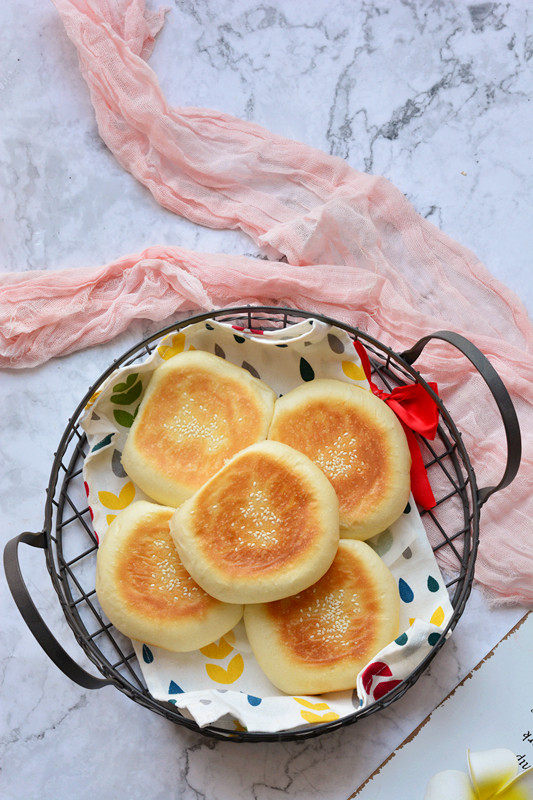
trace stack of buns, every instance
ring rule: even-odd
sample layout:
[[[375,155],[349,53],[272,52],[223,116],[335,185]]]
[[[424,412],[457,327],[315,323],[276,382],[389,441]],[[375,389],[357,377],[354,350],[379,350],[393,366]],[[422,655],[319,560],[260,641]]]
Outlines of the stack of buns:
[[[277,399],[271,388],[245,370],[203,351],[177,354],[155,370],[127,438],[122,457],[124,471],[153,502],[135,501],[113,520],[98,550],[96,588],[100,604],[114,626],[131,638],[178,652],[200,649],[233,628],[244,614],[245,629],[257,662],[275,687],[290,694],[312,694],[354,688],[358,671],[399,633],[399,596],[394,577],[373,549],[363,541],[387,528],[402,512],[409,498],[410,456],[404,432],[393,411],[368,391],[336,380],[313,380]]]

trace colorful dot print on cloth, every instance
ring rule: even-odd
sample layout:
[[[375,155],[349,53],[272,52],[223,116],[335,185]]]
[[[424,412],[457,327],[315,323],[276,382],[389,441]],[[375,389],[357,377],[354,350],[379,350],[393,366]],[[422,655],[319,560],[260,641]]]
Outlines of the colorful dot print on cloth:
[[[230,633],[218,641],[200,649],[200,652],[209,659],[217,659],[217,661],[226,661],[227,657],[231,656],[226,663],[206,663],[205,668],[207,675],[214,683],[221,684],[233,684],[242,675],[244,668],[243,658],[241,654],[235,651],[231,643],[235,641],[234,634]]]
[[[356,381],[360,381],[365,379],[365,375],[362,366],[355,365],[350,361],[342,361],[342,368],[345,375],[351,380]]]
[[[405,579],[400,578],[398,584],[399,592],[401,600],[405,603],[411,603],[414,598],[414,594],[412,589]]]
[[[138,410],[140,403],[140,399],[143,389],[143,385],[137,373],[131,373],[126,378],[124,382],[117,383],[113,388],[113,393],[110,398],[110,402],[117,406],[113,411],[113,415],[116,422],[124,428],[130,428],[132,425]]]
[[[215,723],[235,732],[237,724],[246,730],[270,732],[333,722],[384,696],[399,684],[435,645],[452,611],[441,575],[430,547],[415,504],[411,499],[398,521],[368,542],[393,572],[401,599],[400,626],[396,639],[373,658],[357,678],[357,695],[352,690],[315,697],[282,695],[267,679],[254,659],[242,623],[215,642],[190,653],[173,653],[144,643],[132,642],[147,686],[153,696],[183,709],[200,725]],[[126,475],[120,461],[125,441],[154,368],[188,350],[204,350],[240,366],[272,387],[278,396],[316,378],[332,378],[369,389],[354,343],[344,331],[315,320],[306,320],[286,329],[264,333],[212,322],[199,322],[163,338],[146,361],[115,371],[89,401],[82,424],[88,436],[89,452],[84,464],[84,477],[95,531],[103,537],[114,518],[134,500],[148,499]]]
[[[148,645],[144,644],[142,646],[142,658],[144,662],[144,663],[149,664],[153,662],[154,658],[151,648]]]
[[[173,356],[183,352],[185,344],[185,333],[177,333],[171,337],[169,344],[163,344],[158,347],[158,353],[162,359],[167,360]]]
[[[327,703],[322,701],[313,702],[300,697],[295,697],[294,700],[305,708],[300,711],[301,718],[309,723],[314,724],[332,721],[339,719],[339,715],[333,711]]]

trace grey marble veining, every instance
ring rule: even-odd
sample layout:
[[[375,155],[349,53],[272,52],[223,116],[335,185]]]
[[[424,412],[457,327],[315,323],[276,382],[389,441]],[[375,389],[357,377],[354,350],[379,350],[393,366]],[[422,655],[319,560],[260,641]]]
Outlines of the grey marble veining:
[[[420,211],[454,237],[471,247],[492,271],[528,299],[527,273],[531,236],[526,214],[532,187],[528,137],[533,121],[530,98],[533,27],[526,3],[370,2],[315,0],[307,3],[271,2],[258,5],[248,0],[197,2],[175,0],[150,60],[171,103],[219,108],[348,159],[355,167],[386,175],[402,189]],[[4,227],[0,262],[5,269],[49,268],[101,263],[156,242],[232,252],[255,252],[246,236],[232,232],[203,230],[160,208],[148,192],[121,169],[99,138],[86,87],[77,69],[77,58],[51,5],[22,0],[16,6],[2,5],[0,101],[7,110],[0,149],[0,174],[3,185],[11,187],[3,206]]]
[[[348,159],[353,166],[384,174],[401,188],[419,211],[476,252],[493,273],[531,302],[530,255],[533,244],[528,209],[532,186],[530,149],[533,30],[526,4],[325,0],[302,3],[243,0],[176,0],[150,60],[171,103],[219,108]],[[339,733],[298,744],[231,745],[203,740],[141,709],[111,687],[90,693],[69,682],[48,662],[18,617],[2,580],[0,587],[3,616],[0,639],[2,797],[18,799],[171,798],[222,800],[298,798],[346,798],[519,618],[520,609],[491,609],[480,591],[475,590],[455,633],[420,682],[395,706]],[[99,139],[86,87],[78,72],[76,56],[51,4],[23,0],[0,6],[0,101],[3,123],[0,138],[1,221],[0,268],[17,270],[98,264],[152,244],[175,244],[203,250],[255,253],[252,243],[241,233],[201,229],[160,208],[148,192],[121,169]],[[151,328],[140,321],[111,343],[56,360],[39,368],[0,375],[0,493],[4,538],[41,526],[45,490],[53,454],[66,421],[90,382],[116,357]],[[64,621],[39,551],[22,553],[23,570],[40,609],[62,643],[83,664],[87,664]]]

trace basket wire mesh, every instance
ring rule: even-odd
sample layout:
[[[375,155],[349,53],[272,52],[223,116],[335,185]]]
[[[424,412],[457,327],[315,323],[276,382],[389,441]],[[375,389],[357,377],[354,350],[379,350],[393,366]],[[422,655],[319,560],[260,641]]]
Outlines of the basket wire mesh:
[[[471,588],[479,528],[479,507],[474,473],[460,435],[447,410],[420,375],[396,353],[358,329],[316,314],[301,311],[249,307],[201,315],[175,324],[141,342],[114,362],[88,391],[68,424],[56,454],[47,495],[45,526],[47,566],[66,618],[80,646],[104,676],[131,699],[174,722],[213,738],[235,741],[277,741],[306,739],[351,724],[387,706],[400,697],[412,686],[443,644],[447,631],[453,629],[462,613]],[[169,703],[155,700],[148,691],[130,641],[119,633],[106,618],[99,606],[94,585],[97,544],[83,485],[83,462],[88,450],[87,439],[79,424],[85,404],[103,382],[116,368],[136,363],[150,355],[162,337],[196,321],[213,319],[250,329],[276,330],[313,317],[344,329],[353,340],[359,339],[368,352],[374,382],[387,392],[404,383],[419,382],[439,403],[441,418],[436,439],[432,443],[420,437],[426,469],[441,469],[448,489],[436,498],[435,509],[420,511],[426,530],[431,530],[434,552],[447,548],[456,563],[456,570],[446,584],[454,611],[446,630],[420,665],[394,690],[376,702],[341,719],[308,728],[274,733],[253,733],[212,725],[202,728]],[[441,510],[453,503],[456,509],[456,522],[452,530],[446,530],[439,518]]]

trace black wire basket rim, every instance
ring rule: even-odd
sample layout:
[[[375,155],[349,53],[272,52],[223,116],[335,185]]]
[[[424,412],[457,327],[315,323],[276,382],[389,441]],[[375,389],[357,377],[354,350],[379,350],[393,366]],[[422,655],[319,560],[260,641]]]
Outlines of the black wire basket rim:
[[[141,704],[194,731],[212,738],[239,742],[280,741],[313,738],[326,732],[331,732],[367,716],[399,699],[418,679],[441,648],[462,614],[471,589],[478,544],[480,506],[478,502],[476,476],[460,434],[451,416],[440,397],[432,389],[420,374],[395,351],[359,328],[330,317],[301,309],[272,306],[245,306],[215,309],[173,323],[138,342],[113,361],[87,391],[70,418],[54,456],[47,493],[43,531],[46,541],[45,555],[51,579],[68,622],[78,642],[91,662],[124,693]],[[283,316],[284,326],[292,324],[288,318],[314,319],[344,330],[354,338],[363,340],[400,365],[414,381],[422,385],[435,402],[452,435],[467,477],[462,490],[470,482],[472,506],[469,518],[471,539],[460,590],[454,598],[456,604],[450,620],[432,649],[408,677],[384,697],[337,720],[302,729],[291,729],[274,733],[232,731],[212,725],[202,728],[193,720],[181,715],[173,704],[153,699],[147,690],[141,693],[130,684],[124,676],[115,674],[95,656],[83,631],[76,627],[74,618],[66,613],[65,588],[55,567],[51,550],[54,497],[64,454],[73,437],[76,424],[88,401],[108,377],[129,358],[153,342],[192,324],[211,320],[223,322],[225,317],[231,318],[243,314],[247,315],[248,328],[252,327],[251,317],[260,314]],[[81,452],[80,438],[72,456],[71,463],[75,463]],[[440,438],[448,439],[445,431],[439,426]],[[257,319],[253,327],[258,327],[257,323],[268,320]]]

